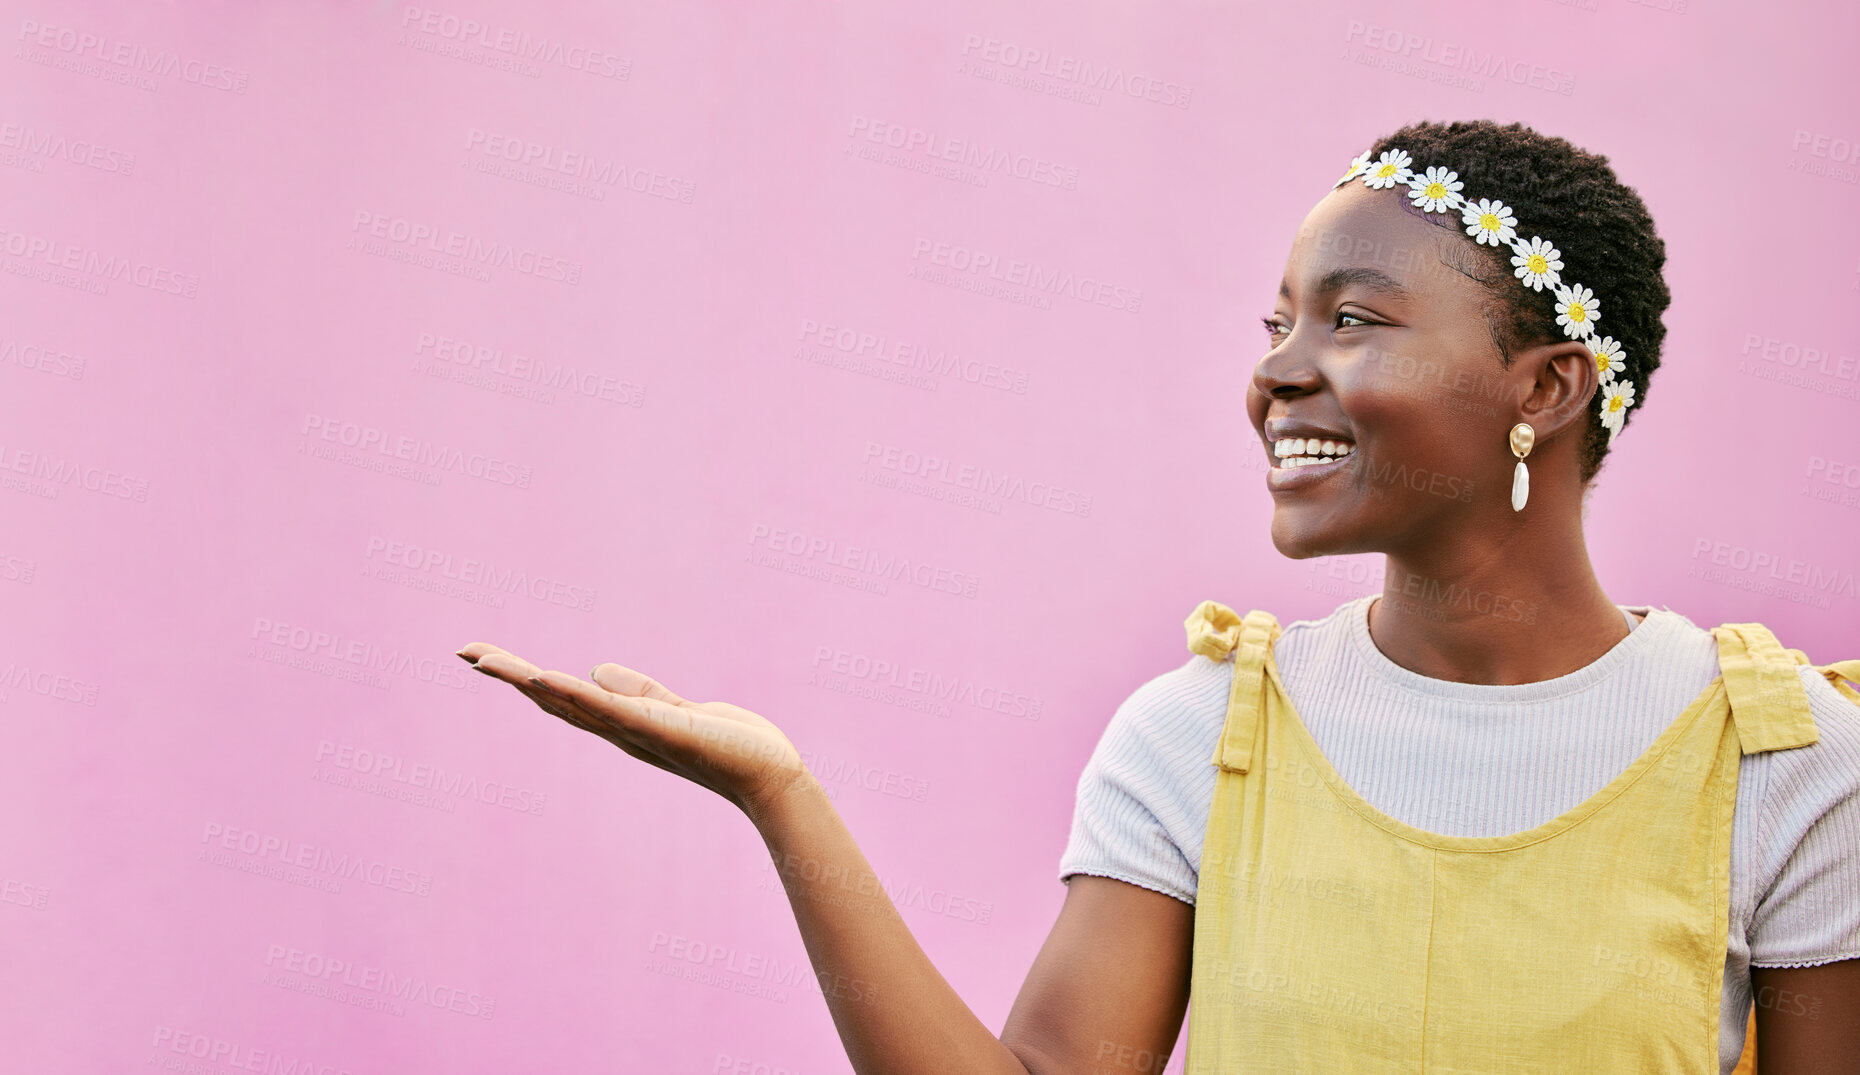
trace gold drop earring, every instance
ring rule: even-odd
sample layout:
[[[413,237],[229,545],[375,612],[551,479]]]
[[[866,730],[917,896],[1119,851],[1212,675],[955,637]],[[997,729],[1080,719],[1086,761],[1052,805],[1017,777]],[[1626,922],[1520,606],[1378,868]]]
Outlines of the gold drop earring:
[[[1511,493],[1511,505],[1515,511],[1521,511],[1527,501],[1529,490],[1529,474],[1523,459],[1531,452],[1534,441],[1534,427],[1522,422],[1511,428],[1509,435],[1509,444],[1518,461],[1516,465]]]

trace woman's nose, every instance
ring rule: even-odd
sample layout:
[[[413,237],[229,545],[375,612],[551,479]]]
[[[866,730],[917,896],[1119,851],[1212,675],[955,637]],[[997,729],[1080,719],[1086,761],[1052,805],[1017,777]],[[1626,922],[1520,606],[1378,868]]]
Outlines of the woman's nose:
[[[1255,389],[1263,395],[1273,398],[1290,398],[1314,392],[1322,385],[1322,376],[1315,362],[1310,360],[1306,350],[1288,338],[1262,358],[1256,366],[1252,378]]]

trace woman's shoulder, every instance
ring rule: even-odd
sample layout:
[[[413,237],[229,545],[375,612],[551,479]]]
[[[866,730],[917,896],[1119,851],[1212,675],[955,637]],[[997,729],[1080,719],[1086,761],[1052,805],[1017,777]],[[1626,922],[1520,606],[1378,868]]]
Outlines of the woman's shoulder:
[[[1206,798],[1213,771],[1210,760],[1223,723],[1231,684],[1231,662],[1215,662],[1196,653],[1175,667],[1145,680],[1126,696],[1103,727],[1077,782],[1080,802],[1092,810],[1104,811],[1106,802],[1135,801],[1156,818],[1189,825],[1178,834],[1183,840],[1190,837],[1197,804]]]
[[[1224,718],[1227,698],[1231,685],[1232,661],[1217,661],[1199,654],[1189,654],[1179,665],[1145,680],[1127,695],[1112,717],[1105,735],[1140,736],[1146,738],[1179,738],[1211,724],[1215,729]]]
[[[1772,820],[1780,815],[1794,815],[1800,823],[1808,822],[1847,802],[1860,809],[1860,705],[1837,689],[1815,665],[1801,665],[1797,671],[1807,695],[1810,715],[1815,725],[1816,740],[1808,745],[1744,755],[1744,764],[1761,763],[1767,770],[1764,814]]]
[[[1742,764],[1760,766],[1765,772],[1763,800],[1764,828],[1786,843],[1801,838],[1816,821],[1836,813],[1852,819],[1848,825],[1860,825],[1860,703],[1839,688],[1814,664],[1801,664],[1795,669],[1804,689],[1816,734],[1815,741],[1807,745],[1743,755]]]
[[[1818,726],[1825,723],[1833,727],[1844,743],[1860,742],[1860,702],[1834,685],[1818,664],[1798,664],[1796,671],[1808,696],[1811,712]],[[1633,608],[1634,611],[1649,611],[1667,627],[1672,638],[1712,651],[1713,667],[1717,667],[1717,640],[1712,630],[1698,625],[1684,615],[1669,608],[1655,609]],[[1784,647],[1791,647],[1791,638],[1777,635],[1777,641]],[[1860,650],[1850,655],[1860,659]]]
[[[1844,693],[1831,682],[1818,666],[1810,664],[1798,667],[1797,671],[1808,696],[1811,714],[1816,724],[1820,740],[1827,740],[1836,746],[1834,753],[1842,754],[1842,760],[1860,783],[1860,702]]]

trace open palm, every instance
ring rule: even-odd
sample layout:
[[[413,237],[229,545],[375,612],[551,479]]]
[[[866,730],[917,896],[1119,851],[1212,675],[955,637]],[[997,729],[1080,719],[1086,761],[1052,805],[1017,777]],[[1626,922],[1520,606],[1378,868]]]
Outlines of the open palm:
[[[610,742],[632,756],[705,787],[743,808],[759,797],[781,790],[808,774],[798,751],[774,724],[758,714],[730,703],[687,701],[648,675],[615,663],[601,663],[591,673],[592,683],[556,670],[544,670],[495,645],[474,641],[456,652],[478,670],[512,685],[546,711]]]

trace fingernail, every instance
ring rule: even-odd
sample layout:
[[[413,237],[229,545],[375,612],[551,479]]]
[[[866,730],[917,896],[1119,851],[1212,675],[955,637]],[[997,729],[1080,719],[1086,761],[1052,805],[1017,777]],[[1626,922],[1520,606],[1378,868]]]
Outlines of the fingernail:
[[[595,674],[598,670],[599,664],[590,670],[589,677],[590,681],[595,679]]]
[[[474,669],[486,675],[495,676],[493,671],[481,663],[474,662],[472,666]]]
[[[475,659],[462,652],[456,652],[455,655],[466,661],[469,664],[475,666],[477,662]]]
[[[529,683],[538,688],[553,695],[559,695],[560,693],[539,678],[532,676],[527,678]]]

